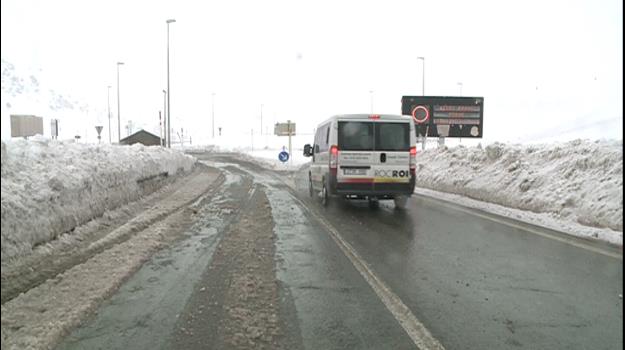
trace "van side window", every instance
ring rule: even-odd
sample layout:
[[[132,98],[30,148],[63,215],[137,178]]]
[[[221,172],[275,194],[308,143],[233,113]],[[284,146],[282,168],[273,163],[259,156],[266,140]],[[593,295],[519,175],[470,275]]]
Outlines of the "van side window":
[[[329,124],[327,124],[322,126],[319,129],[319,143],[318,141],[319,148],[319,152],[325,152],[329,150],[328,142]]]
[[[315,135],[313,149],[313,153],[319,153],[319,146],[321,138],[323,128],[321,127],[319,128],[318,128]]]
[[[327,147],[328,145],[329,147],[329,137],[331,124],[329,124],[327,128],[326,137],[325,143]]]

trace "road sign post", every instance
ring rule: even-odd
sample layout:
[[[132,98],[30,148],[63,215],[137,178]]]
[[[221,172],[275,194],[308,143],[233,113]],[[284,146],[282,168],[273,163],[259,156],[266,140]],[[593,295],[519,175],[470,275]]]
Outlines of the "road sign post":
[[[103,126],[95,126],[98,136],[97,135],[98,140],[98,144],[100,143],[101,139],[101,132],[103,128]]]
[[[51,122],[51,135],[52,139],[58,139],[58,119],[52,119]]]
[[[288,149],[289,154],[292,154],[292,147],[291,138],[292,134],[291,129],[291,121],[289,120],[287,120],[288,128],[288,134],[289,132],[288,141]]]
[[[292,141],[291,137],[295,135],[296,135],[296,124],[291,122],[290,120],[287,120],[287,123],[276,123],[274,127],[274,134],[277,136],[287,136],[289,137],[288,144],[288,151],[289,155],[292,154]]]

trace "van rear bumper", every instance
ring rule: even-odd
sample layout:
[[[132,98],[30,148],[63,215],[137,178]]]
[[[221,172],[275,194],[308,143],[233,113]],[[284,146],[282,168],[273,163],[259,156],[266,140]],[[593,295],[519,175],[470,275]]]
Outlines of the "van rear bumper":
[[[347,195],[370,196],[376,196],[381,197],[397,195],[410,195],[414,192],[415,184],[415,180],[413,176],[408,183],[341,183],[336,181],[336,178],[330,178],[330,194]]]

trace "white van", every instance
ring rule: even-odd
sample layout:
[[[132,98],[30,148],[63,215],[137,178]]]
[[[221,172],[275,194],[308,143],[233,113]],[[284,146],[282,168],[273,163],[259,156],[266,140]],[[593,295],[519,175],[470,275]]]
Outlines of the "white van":
[[[393,199],[397,208],[403,208],[414,190],[415,184],[416,152],[416,139],[414,125],[410,117],[395,115],[379,115],[353,114],[333,116],[317,127],[313,146],[306,144],[304,148],[304,156],[313,156],[309,172],[309,192],[312,197],[316,192],[321,198],[322,204],[326,205],[330,195],[339,195],[349,199],[367,199],[371,207],[377,207],[379,199]]]

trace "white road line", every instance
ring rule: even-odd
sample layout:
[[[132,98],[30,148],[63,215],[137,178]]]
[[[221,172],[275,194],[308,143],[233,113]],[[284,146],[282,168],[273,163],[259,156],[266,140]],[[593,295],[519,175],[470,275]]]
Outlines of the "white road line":
[[[332,238],[357,270],[371,287],[386,307],[400,324],[417,347],[419,349],[424,350],[437,349],[441,350],[445,348],[414,315],[410,310],[394,292],[379,278],[375,274],[349,243],[345,241],[334,227],[324,219],[311,210],[299,199],[289,193],[294,200],[299,203],[302,209],[309,213],[323,225],[329,233]]]
[[[550,239],[573,246],[600,254],[606,256],[622,260],[623,258],[621,254],[612,252],[596,247],[578,242],[573,239],[569,239],[564,237],[561,237],[534,229],[530,227],[515,223],[504,219],[500,219],[487,215],[482,214],[474,210],[465,208],[459,204],[449,203],[444,200],[430,197],[430,196],[420,194],[418,195],[431,201],[435,201],[440,205],[450,209],[459,211],[498,223],[537,235],[546,238]]]

